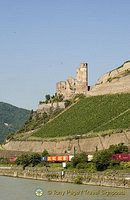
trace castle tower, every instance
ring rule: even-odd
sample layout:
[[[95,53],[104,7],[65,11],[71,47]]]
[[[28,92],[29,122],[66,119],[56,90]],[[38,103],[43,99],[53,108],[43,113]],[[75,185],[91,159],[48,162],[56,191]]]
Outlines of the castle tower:
[[[87,73],[88,71],[87,67],[88,69],[87,63],[81,63],[80,66],[80,68],[77,68],[76,71],[76,93],[86,93],[84,92],[88,91],[88,77]]]

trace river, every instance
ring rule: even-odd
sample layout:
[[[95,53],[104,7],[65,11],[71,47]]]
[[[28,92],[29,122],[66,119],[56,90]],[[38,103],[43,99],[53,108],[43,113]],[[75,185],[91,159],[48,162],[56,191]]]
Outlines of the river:
[[[0,200],[108,200],[106,199],[113,200],[128,200],[130,196],[130,189],[118,188],[106,187],[98,186],[82,185],[78,185],[69,183],[51,182],[35,180],[18,178],[0,176]],[[41,188],[43,193],[41,197],[36,196],[36,190],[40,188],[40,190]]]

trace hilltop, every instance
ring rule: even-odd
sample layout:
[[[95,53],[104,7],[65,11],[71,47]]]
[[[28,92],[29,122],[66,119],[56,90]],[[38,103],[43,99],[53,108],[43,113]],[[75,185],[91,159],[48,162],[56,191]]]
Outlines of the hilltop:
[[[5,139],[9,134],[10,133],[14,132],[20,128],[24,123],[27,119],[29,115],[30,111],[25,109],[19,108],[15,106],[2,102],[0,102],[0,142],[4,142]]]
[[[94,131],[98,131],[111,129],[124,128],[128,128],[128,124],[120,126],[122,123],[117,124],[118,120],[122,122],[122,118],[128,118],[129,112],[123,114],[120,114],[126,110],[121,111],[121,105],[128,105],[124,109],[129,109],[130,87],[129,83],[130,79],[130,62],[128,61],[124,63],[124,64],[100,77],[96,85],[94,86],[90,86],[89,90],[86,93],[87,98],[85,98],[76,103],[76,98],[77,95],[68,101],[75,102],[74,105],[72,104],[70,108],[66,110],[64,106],[63,107],[63,102],[59,102],[58,105],[56,103],[50,104],[43,103],[38,105],[38,111],[31,113],[30,120],[26,122],[26,123],[23,127],[19,132],[20,133],[30,131],[32,130],[31,134],[27,135],[30,136],[34,131],[33,136],[36,137],[54,137],[65,136],[70,135],[83,134]],[[111,123],[116,123],[114,124],[111,127]],[[113,115],[115,111],[116,115]],[[35,130],[40,129],[36,132]],[[111,109],[113,111],[110,113]],[[59,115],[60,111],[62,113]],[[110,123],[111,119],[113,121]],[[108,124],[110,124],[108,129]],[[108,118],[105,117],[108,115]],[[116,117],[116,119],[112,119]],[[98,128],[102,125],[102,127]]]
[[[9,138],[8,143],[3,147],[6,149],[11,150],[18,150],[22,149],[25,151],[36,151],[40,152],[42,148],[46,148],[51,152],[53,152],[55,147],[55,152],[62,152],[66,151],[71,148],[72,154],[75,145],[79,153],[83,148],[85,152],[94,151],[97,145],[101,149],[105,148],[109,148],[109,144],[117,144],[123,142],[129,146],[130,128],[130,83],[130,62],[128,61],[121,66],[107,73],[100,78],[95,86],[89,86],[85,93],[78,94],[72,95],[72,97],[66,100],[61,93],[58,100],[58,96],[53,96],[53,98],[46,102],[40,102],[37,110],[31,112],[29,118],[21,128],[14,135]],[[64,93],[69,91],[69,87],[67,90],[64,87],[63,94],[71,94],[69,93]],[[86,71],[88,65],[81,65],[81,71],[84,66]],[[80,138],[80,146],[77,142],[77,138]],[[87,138],[94,138],[88,141]],[[83,142],[86,141],[87,147]],[[68,80],[64,84],[68,84]],[[62,82],[58,83],[62,85]]]

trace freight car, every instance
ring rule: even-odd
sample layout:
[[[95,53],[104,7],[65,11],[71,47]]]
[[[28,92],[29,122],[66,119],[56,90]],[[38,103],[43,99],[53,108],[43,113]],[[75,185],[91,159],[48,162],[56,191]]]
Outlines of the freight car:
[[[112,157],[113,160],[126,161],[130,161],[130,154],[128,153],[124,154],[126,153],[121,153],[123,154],[114,154]]]
[[[72,155],[67,155],[61,156],[57,155],[59,156],[47,156],[41,157],[41,161],[47,162],[45,161],[52,162],[64,162],[71,161],[72,157],[75,157]]]
[[[9,161],[12,162],[14,162],[16,159],[16,157],[10,157]]]

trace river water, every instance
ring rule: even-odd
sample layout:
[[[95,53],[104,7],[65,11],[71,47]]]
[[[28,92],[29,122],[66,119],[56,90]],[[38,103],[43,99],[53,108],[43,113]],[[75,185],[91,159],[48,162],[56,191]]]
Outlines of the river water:
[[[130,198],[130,189],[119,188],[105,187],[99,186],[79,185],[69,183],[51,182],[35,180],[26,179],[0,176],[0,200],[109,200],[129,200]],[[36,196],[36,191],[38,188],[42,189],[43,193],[43,195],[39,197]]]

